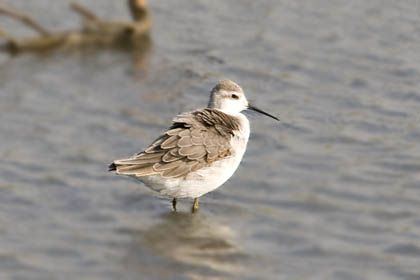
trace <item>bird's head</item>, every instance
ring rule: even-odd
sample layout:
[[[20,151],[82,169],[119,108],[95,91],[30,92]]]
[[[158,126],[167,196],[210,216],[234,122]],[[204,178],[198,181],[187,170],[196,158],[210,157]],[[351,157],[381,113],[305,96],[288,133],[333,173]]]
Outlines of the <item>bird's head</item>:
[[[230,80],[221,80],[212,90],[208,107],[216,109],[232,115],[239,113],[244,110],[252,110],[260,113],[275,119],[279,120],[278,118],[259,109],[249,103],[246,98],[241,87],[237,84]]]

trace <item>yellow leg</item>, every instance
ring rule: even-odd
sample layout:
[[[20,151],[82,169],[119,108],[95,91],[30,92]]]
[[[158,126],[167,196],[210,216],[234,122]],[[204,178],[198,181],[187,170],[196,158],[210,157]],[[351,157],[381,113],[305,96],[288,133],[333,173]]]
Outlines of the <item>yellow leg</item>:
[[[177,202],[176,198],[173,198],[172,202],[173,210],[176,211],[176,206]]]
[[[199,198],[195,198],[194,201],[193,207],[192,209],[192,213],[196,213],[198,211],[199,205]]]

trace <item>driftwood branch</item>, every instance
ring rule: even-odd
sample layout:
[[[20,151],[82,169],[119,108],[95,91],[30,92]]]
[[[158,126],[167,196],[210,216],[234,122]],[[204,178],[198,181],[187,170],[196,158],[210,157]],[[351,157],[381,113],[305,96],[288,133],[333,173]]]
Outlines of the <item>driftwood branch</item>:
[[[113,47],[114,46],[133,47],[146,46],[150,43],[148,35],[151,27],[151,22],[147,7],[147,0],[127,0],[128,6],[134,21],[122,22],[110,21],[97,17],[94,12],[83,6],[77,3],[70,3],[71,9],[80,15],[83,19],[83,25],[79,30],[58,32],[50,32],[29,16],[10,8],[0,6],[0,13],[16,19],[38,32],[40,36],[29,38],[19,39],[12,36],[12,35],[0,30],[0,37],[6,40],[8,44],[3,44],[2,49],[14,53],[25,51],[43,52],[53,48],[63,47],[68,48],[91,46]]]
[[[15,53],[18,48],[19,43],[18,42],[16,39],[0,29],[0,38],[2,38],[7,41],[7,44],[3,45],[0,45],[0,50],[7,50],[11,53]]]
[[[133,18],[134,21],[140,21],[147,17],[148,16],[147,1],[148,0],[128,0],[129,9]]]
[[[27,15],[26,15],[8,7],[0,6],[0,14],[3,14],[11,17],[21,22],[29,27],[33,29],[42,35],[47,35],[51,33],[43,27],[37,22],[33,19]]]
[[[10,43],[16,44],[14,43],[16,43],[16,39],[0,29],[0,37],[4,39]]]
[[[92,12],[86,8],[84,7],[80,4],[73,2],[69,4],[72,9],[83,17],[89,20],[94,20],[92,21],[98,20],[97,16]]]

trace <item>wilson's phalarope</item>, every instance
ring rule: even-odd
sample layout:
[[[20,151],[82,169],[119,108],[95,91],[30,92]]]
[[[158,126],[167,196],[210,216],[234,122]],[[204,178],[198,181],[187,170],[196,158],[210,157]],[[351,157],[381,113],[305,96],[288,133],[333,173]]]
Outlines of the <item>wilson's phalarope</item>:
[[[209,103],[207,108],[180,114],[174,118],[172,126],[162,135],[158,138],[145,150],[129,158],[116,160],[109,166],[109,170],[122,175],[128,175],[136,178],[158,193],[173,198],[173,207],[175,211],[177,198],[194,198],[193,212],[197,211],[199,198],[203,195],[219,187],[231,177],[239,165],[246,149],[250,131],[248,118],[240,112],[249,109],[278,120],[278,118],[263,111],[249,104],[240,86],[229,80],[222,80],[212,89]]]

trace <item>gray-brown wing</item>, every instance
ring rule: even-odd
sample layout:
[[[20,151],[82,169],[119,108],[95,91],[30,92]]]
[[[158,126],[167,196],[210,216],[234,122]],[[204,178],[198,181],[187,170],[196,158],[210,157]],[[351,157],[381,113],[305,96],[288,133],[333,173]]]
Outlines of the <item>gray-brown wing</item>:
[[[174,119],[174,124],[166,133],[157,139],[144,151],[130,158],[113,161],[112,170],[116,170],[118,174],[133,175],[140,177],[155,174],[160,174],[165,177],[178,178],[184,177],[189,173],[209,165],[215,161],[231,156],[230,141],[233,134],[232,130],[223,123],[212,118],[212,110],[207,109],[181,115]]]

